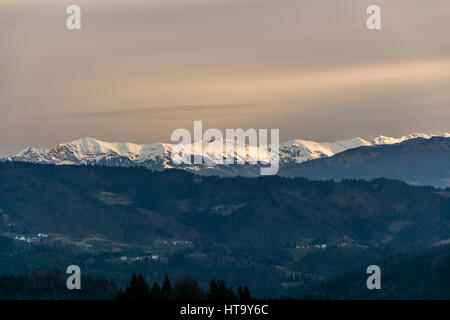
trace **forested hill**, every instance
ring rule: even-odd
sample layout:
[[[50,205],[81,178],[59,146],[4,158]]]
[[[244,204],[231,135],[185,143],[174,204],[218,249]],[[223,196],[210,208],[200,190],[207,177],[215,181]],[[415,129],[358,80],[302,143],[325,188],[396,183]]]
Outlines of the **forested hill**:
[[[0,209],[3,213],[3,223],[13,223],[17,232],[52,232],[81,236],[95,233],[114,240],[137,243],[143,243],[160,238],[176,239],[181,237],[191,241],[198,241],[206,237],[217,243],[236,243],[262,246],[277,243],[284,245],[292,245],[308,238],[325,239],[329,242],[340,242],[344,237],[375,244],[390,242],[408,245],[424,245],[450,237],[450,199],[445,191],[431,188],[416,188],[399,181],[379,179],[368,182],[364,181],[322,182],[275,177],[253,178],[234,178],[200,177],[181,171],[154,172],[138,168],[110,168],[106,167],[37,165],[17,163],[1,163],[0,168]]]
[[[293,286],[304,288],[317,281],[341,275],[355,267],[404,250],[415,250],[446,242],[450,237],[450,190],[411,186],[401,181],[378,179],[371,181],[345,180],[339,183],[331,181],[312,181],[302,178],[261,177],[257,178],[234,178],[202,177],[182,171],[170,170],[156,173],[142,168],[38,165],[6,162],[0,164],[0,236],[13,240],[16,248],[6,257],[0,271],[5,273],[28,266],[54,268],[59,257],[65,257],[56,267],[63,268],[73,261],[67,250],[53,249],[56,245],[88,252],[90,258],[80,260],[89,264],[90,273],[94,274],[100,269],[112,278],[128,276],[138,268],[148,276],[150,281],[167,273],[179,278],[189,273],[205,286],[210,279],[223,279],[235,286],[244,283],[258,296],[282,295],[284,289]],[[49,249],[38,249],[40,245],[50,246]]]

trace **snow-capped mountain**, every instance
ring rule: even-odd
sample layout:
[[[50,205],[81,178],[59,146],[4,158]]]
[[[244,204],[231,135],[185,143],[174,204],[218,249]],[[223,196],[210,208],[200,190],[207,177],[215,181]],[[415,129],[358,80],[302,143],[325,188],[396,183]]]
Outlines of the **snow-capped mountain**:
[[[208,143],[203,143],[203,151],[197,152],[197,155],[203,156],[205,163],[198,165],[177,165],[172,162],[171,156],[174,144],[157,143],[153,144],[113,143],[103,141],[89,137],[61,144],[52,149],[32,148],[27,148],[15,156],[2,159],[8,161],[17,161],[44,164],[69,165],[94,165],[117,166],[140,166],[156,170],[162,170],[175,167],[203,174],[238,175],[254,175],[255,171],[250,169],[258,166],[237,166],[215,165],[217,159],[229,157],[233,158],[235,162],[244,161],[248,164],[250,160],[256,161],[263,159],[267,160],[270,156],[270,151],[246,145],[236,145],[235,149],[232,144],[226,143],[222,153],[214,153],[204,148]],[[371,140],[366,140],[359,137],[333,142],[317,142],[298,139],[281,143],[279,147],[280,165],[297,164],[307,161],[332,156],[343,151],[364,146],[395,144],[408,140],[418,138],[428,139],[434,136],[450,137],[450,133],[445,133],[441,135],[432,135],[417,133],[398,138],[379,136]],[[194,144],[186,146],[195,152]]]

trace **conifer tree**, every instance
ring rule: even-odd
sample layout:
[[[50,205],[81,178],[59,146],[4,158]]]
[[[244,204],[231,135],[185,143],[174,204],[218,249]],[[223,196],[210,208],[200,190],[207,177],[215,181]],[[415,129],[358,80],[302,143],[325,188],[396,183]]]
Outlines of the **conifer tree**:
[[[150,289],[144,277],[140,274],[139,275],[133,274],[129,284],[127,286],[124,292],[118,296],[120,297],[118,298],[125,299],[138,300],[142,300],[149,299],[150,297]]]
[[[243,289],[242,286],[239,286],[238,289],[238,293],[239,299],[243,301],[247,301],[251,300],[251,295],[249,290],[247,286],[246,285]]]
[[[163,284],[161,288],[161,298],[164,300],[171,300],[172,298],[172,286],[168,276],[167,274],[164,279]]]

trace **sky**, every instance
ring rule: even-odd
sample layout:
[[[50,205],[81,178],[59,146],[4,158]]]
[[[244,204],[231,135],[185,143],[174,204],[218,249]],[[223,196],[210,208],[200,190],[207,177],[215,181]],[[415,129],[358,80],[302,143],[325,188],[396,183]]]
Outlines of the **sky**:
[[[169,142],[172,131],[178,128],[193,130],[193,120],[203,120],[203,128],[279,128],[281,141],[297,138],[319,141],[333,141],[358,136],[368,138],[378,135],[399,136],[415,132],[438,133],[450,130],[450,0],[434,0],[431,6],[427,0],[128,0],[0,0],[0,156],[14,155],[28,146],[46,147],[88,136],[107,141],[144,143]],[[372,4],[380,5],[382,30],[369,31],[366,27],[367,7]],[[68,30],[66,9],[71,3],[81,6],[81,30]]]

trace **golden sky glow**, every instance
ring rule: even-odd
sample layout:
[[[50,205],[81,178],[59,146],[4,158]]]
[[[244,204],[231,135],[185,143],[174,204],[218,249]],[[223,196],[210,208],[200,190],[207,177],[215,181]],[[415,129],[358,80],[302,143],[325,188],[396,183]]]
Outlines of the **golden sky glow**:
[[[300,138],[331,141],[354,136],[401,135],[417,131],[432,132],[450,131],[450,60],[449,21],[450,4],[449,0],[434,0],[432,6],[425,0],[376,1],[382,8],[382,31],[368,31],[365,26],[365,8],[374,1],[356,0],[337,1],[287,0],[153,0],[76,1],[82,7],[82,31],[69,31],[65,28],[66,8],[73,1],[57,0],[0,0],[0,156],[15,153],[29,145],[49,147],[59,142],[90,136],[109,141],[130,141],[140,143],[169,142],[171,131],[179,127],[191,128],[193,120],[204,120],[205,127],[230,128],[280,128],[281,140]]]

